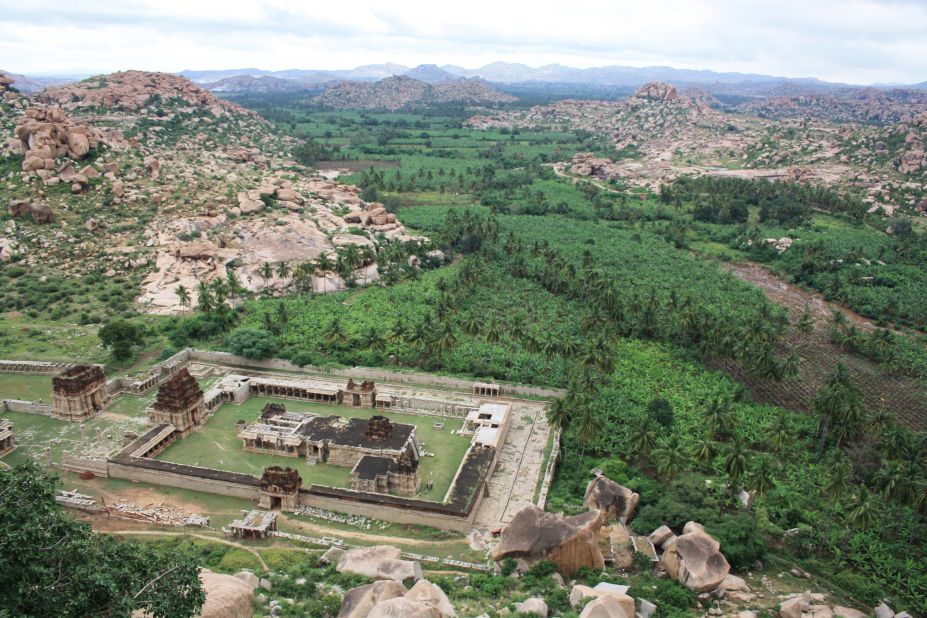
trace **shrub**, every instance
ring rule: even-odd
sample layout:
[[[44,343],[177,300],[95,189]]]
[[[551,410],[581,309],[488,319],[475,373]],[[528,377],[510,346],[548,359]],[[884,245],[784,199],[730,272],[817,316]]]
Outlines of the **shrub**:
[[[276,339],[274,335],[264,330],[247,327],[240,327],[235,330],[227,337],[226,344],[229,350],[234,354],[252,359],[268,358],[273,355],[276,348]]]
[[[765,543],[756,526],[756,522],[753,517],[744,513],[724,517],[720,521],[706,524],[706,530],[719,541],[721,550],[734,570],[747,569],[755,562],[764,558],[766,551]]]

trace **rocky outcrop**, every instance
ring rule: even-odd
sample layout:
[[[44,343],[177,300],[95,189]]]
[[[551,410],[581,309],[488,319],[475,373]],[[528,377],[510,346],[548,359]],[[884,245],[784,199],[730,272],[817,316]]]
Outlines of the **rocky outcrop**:
[[[640,87],[633,95],[634,98],[664,101],[676,100],[679,96],[675,87],[670,84],[659,82],[649,82]]]
[[[622,608],[625,614],[630,617],[634,616],[635,606],[634,599],[626,594],[627,587],[604,583],[600,583],[593,587],[578,584],[573,586],[570,593],[570,603],[572,607],[579,607],[586,599],[591,598],[612,597]]]
[[[508,557],[524,560],[529,563],[545,560],[549,560],[557,564],[558,572],[566,576],[571,575],[584,566],[600,570],[604,565],[604,559],[598,545],[597,535],[605,520],[605,514],[597,510],[569,517],[548,513],[530,504],[519,511],[502,533],[500,540],[493,551],[493,560],[500,561]]]
[[[193,107],[206,107],[218,112],[233,109],[240,112],[245,111],[235,104],[219,98],[183,77],[166,73],[138,71],[124,71],[106,75],[92,77],[80,82],[59,87],[47,88],[37,97],[43,103],[60,106],[65,109],[77,109],[87,107],[111,108],[129,111],[140,110],[149,106],[154,107],[181,103]]]
[[[59,106],[28,108],[15,129],[16,136],[20,141],[24,159],[22,165],[23,171],[30,172],[56,169],[55,158],[67,156],[73,159],[82,159],[93,149],[98,148],[101,138],[99,133],[85,126],[71,123]]]
[[[688,522],[685,527],[683,535],[671,538],[664,544],[661,564],[669,575],[687,587],[698,592],[707,592],[717,589],[729,572],[730,566],[719,550],[720,545],[714,538],[707,534],[701,526],[694,522]]]
[[[589,483],[585,491],[584,500],[586,507],[591,510],[600,510],[606,514],[607,520],[612,518],[625,523],[631,519],[639,501],[639,495],[604,476],[598,476]]]
[[[578,153],[573,157],[569,171],[570,173],[581,176],[598,178],[604,180],[613,180],[621,177],[621,168],[616,164],[607,158],[597,158],[590,151],[585,153]]]
[[[389,546],[372,546],[345,551],[339,558],[335,569],[339,572],[349,572],[377,579],[391,580],[401,582],[408,579],[421,579],[422,573],[419,563],[402,559],[400,549]]]
[[[401,583],[394,581],[380,581],[350,590],[344,597],[338,618],[456,618],[457,614],[444,592],[436,585],[426,580],[420,580],[407,592]]]
[[[199,613],[199,618],[252,618],[253,589],[249,584],[234,576],[219,574],[203,569],[199,576],[206,594],[206,599]]]
[[[610,596],[604,596],[594,600],[585,606],[579,618],[634,618],[633,605],[632,600],[631,613],[628,613],[625,606],[618,600]]]
[[[543,618],[547,618],[549,609],[546,603],[542,598],[532,597],[520,603],[516,603],[515,606],[516,611],[520,614],[530,614],[542,617]]]
[[[511,102],[516,98],[500,92],[478,78],[457,80],[433,85],[406,76],[394,76],[375,82],[340,81],[329,87],[314,100],[336,109],[374,109],[395,110],[428,105],[436,103],[459,102],[479,104]]]
[[[349,590],[344,596],[338,618],[366,618],[375,605],[383,601],[401,597],[406,593],[406,589],[401,583],[393,581],[379,581]]]

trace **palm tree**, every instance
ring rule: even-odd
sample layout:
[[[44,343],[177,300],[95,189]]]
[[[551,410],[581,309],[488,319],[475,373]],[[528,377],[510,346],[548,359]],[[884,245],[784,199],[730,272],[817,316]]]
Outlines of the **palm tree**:
[[[598,337],[588,346],[584,352],[583,361],[587,367],[595,367],[606,373],[611,372],[613,365],[612,356],[608,344],[604,338]]]
[[[846,328],[848,321],[845,314],[837,310],[834,310],[830,319],[828,327],[829,338],[833,341],[838,341],[842,333]]]
[[[341,323],[339,318],[336,315],[332,320],[328,327],[323,334],[324,341],[329,344],[334,346],[341,345],[347,342],[347,336]]]
[[[699,467],[705,469],[709,467],[713,461],[717,453],[717,444],[708,433],[696,439],[693,451],[693,458]]]
[[[365,348],[378,353],[382,352],[385,347],[385,342],[382,335],[380,333],[372,324],[363,331],[361,338],[361,343]]]
[[[571,418],[571,413],[569,404],[567,399],[560,398],[553,401],[548,407],[546,411],[546,416],[549,426],[556,431],[564,432],[569,426]]]
[[[660,443],[653,453],[653,457],[656,463],[656,469],[659,475],[666,481],[671,481],[682,472],[686,470],[687,453],[680,440],[678,435],[672,434]]]
[[[198,285],[198,310],[204,313],[210,313],[214,308],[214,301],[211,290],[207,282],[203,280],[201,280]]]
[[[266,288],[268,282],[272,278],[273,274],[273,268],[269,262],[263,262],[259,269],[259,274],[263,280]]]
[[[793,438],[787,415],[781,411],[773,420],[767,428],[766,433],[767,442],[773,450],[779,451],[791,442]]]
[[[814,325],[814,320],[809,305],[805,304],[803,313],[801,315],[795,325],[795,329],[797,333],[807,336],[813,331]]]
[[[812,409],[819,418],[819,449],[821,451],[832,429],[837,435],[837,447],[843,438],[857,431],[865,416],[865,408],[858,390],[853,383],[848,368],[839,362],[825,384],[815,395],[812,401]]]
[[[494,318],[490,318],[484,333],[484,337],[488,343],[493,344],[498,343],[501,338],[503,329],[498,319]]]
[[[736,491],[737,486],[748,470],[748,451],[745,443],[742,437],[738,434],[736,434],[727,449],[723,463],[724,469],[731,482],[730,487],[732,494]]]
[[[182,308],[186,308],[190,302],[190,295],[188,289],[182,284],[178,284],[175,290],[179,302]]]
[[[277,263],[275,271],[277,276],[282,280],[288,278],[291,273],[291,269],[288,263],[283,261]]]
[[[221,279],[215,279],[212,283],[213,296],[216,304],[216,307],[220,309],[224,307],[224,303],[228,296],[228,289],[225,280]]]
[[[448,322],[443,322],[437,334],[435,342],[438,349],[442,352],[447,352],[453,349],[456,344],[456,337],[452,325]]]
[[[847,520],[852,526],[859,528],[864,529],[870,526],[876,518],[879,509],[879,505],[876,498],[864,487],[860,486],[852,495],[849,505],[849,509],[846,514]]]
[[[581,451],[577,469],[577,479],[583,461],[586,448],[589,443],[601,435],[605,429],[605,424],[599,413],[598,409],[588,401],[585,401],[576,407],[574,420],[575,424],[576,435],[581,445]]]
[[[327,272],[331,270],[334,265],[327,254],[322,253],[317,257],[315,264],[315,271],[316,275],[321,277],[323,282],[323,293],[327,292]]]
[[[232,306],[234,309],[234,302],[235,298],[242,289],[242,288],[233,268],[226,271],[226,277],[228,293],[228,296],[231,301]]]
[[[775,467],[770,457],[764,455],[758,458],[750,473],[748,481],[748,486],[753,495],[758,496],[763,496],[775,487],[776,482],[774,477],[775,471]]]
[[[721,436],[726,437],[730,436],[733,430],[735,420],[729,402],[725,399],[721,397],[715,397],[709,404],[703,415],[704,422],[713,436]]]
[[[402,318],[400,317],[393,326],[388,337],[393,341],[399,343],[405,343],[409,333]]]
[[[634,425],[630,438],[631,446],[637,451],[639,464],[642,464],[645,459],[652,450],[657,446],[658,440],[658,435],[651,416],[648,415]]]

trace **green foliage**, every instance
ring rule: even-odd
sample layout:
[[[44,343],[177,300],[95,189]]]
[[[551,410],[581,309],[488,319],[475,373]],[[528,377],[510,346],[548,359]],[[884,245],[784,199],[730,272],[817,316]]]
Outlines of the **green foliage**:
[[[115,319],[106,323],[99,330],[98,335],[103,345],[111,350],[113,357],[118,360],[124,360],[131,357],[133,349],[144,345],[145,327],[137,323],[121,319]]]
[[[201,606],[204,597],[198,577],[198,566],[193,556],[185,552],[157,550],[94,533],[87,524],[75,521],[65,514],[55,500],[56,479],[31,464],[9,469],[0,469],[0,526],[0,549],[5,557],[0,563],[0,607],[14,615],[79,617],[88,616],[126,616],[137,609],[157,618],[169,618],[192,615]]]
[[[225,343],[232,353],[252,359],[259,359],[271,357],[276,350],[276,340],[273,334],[260,329],[245,327],[239,327],[230,333]]]

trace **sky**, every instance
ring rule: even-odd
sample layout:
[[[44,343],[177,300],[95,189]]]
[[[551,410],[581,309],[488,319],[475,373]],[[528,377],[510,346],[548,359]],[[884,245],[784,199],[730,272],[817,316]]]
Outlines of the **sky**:
[[[927,0],[623,0],[549,1],[468,0],[464,2],[381,0],[250,0],[142,0],[55,2],[43,0],[0,0],[0,69],[32,75],[96,74],[125,69],[169,71],[242,68],[281,69],[344,69],[366,64],[392,62],[412,66],[429,62],[475,68],[497,61],[524,63],[533,66],[555,63],[582,68],[603,65],[652,66],[746,72],[791,77],[811,77],[848,83],[913,83],[927,80]]]

